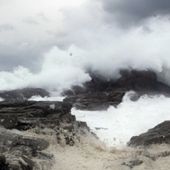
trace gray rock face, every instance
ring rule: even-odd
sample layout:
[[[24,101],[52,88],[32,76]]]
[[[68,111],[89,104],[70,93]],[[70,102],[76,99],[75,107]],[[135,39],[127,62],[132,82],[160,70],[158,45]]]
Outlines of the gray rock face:
[[[139,95],[146,93],[157,93],[170,94],[170,87],[158,81],[156,76],[153,72],[147,71],[140,72],[136,71],[121,71],[122,77],[116,81],[111,80],[107,81],[96,76],[92,75],[92,81],[86,83],[83,88],[81,87],[75,87],[70,91],[64,92],[69,96],[62,102],[42,102],[28,101],[27,99],[34,95],[39,95],[43,97],[49,95],[49,93],[42,89],[34,89],[30,88],[5,92],[0,92],[0,97],[4,98],[5,102],[0,102],[0,170],[38,170],[42,169],[44,170],[48,169],[46,165],[51,164],[53,160],[53,156],[45,152],[49,145],[48,141],[46,139],[34,138],[26,136],[25,133],[28,130],[34,130],[38,134],[52,133],[56,137],[58,145],[63,143],[66,145],[73,146],[78,139],[79,141],[79,134],[89,130],[87,127],[86,123],[76,121],[74,116],[70,114],[72,106],[74,106],[80,109],[94,110],[99,109],[105,109],[111,105],[117,106],[121,102],[124,95],[127,91],[132,90],[136,91]],[[129,143],[130,146],[149,145],[155,143],[170,143],[170,122],[164,122],[156,127],[148,131],[148,132],[137,137],[132,138]],[[125,165],[129,167],[141,164],[142,162],[138,161],[126,162]],[[13,129],[21,131],[19,134],[13,131]]]
[[[13,102],[8,101],[4,102],[0,102],[0,124],[1,125],[8,129],[12,129],[25,130],[32,128],[36,126],[43,126],[50,127],[55,126],[61,122],[62,118],[66,120],[67,119],[71,119],[70,122],[73,118],[74,121],[74,116],[71,116],[70,111],[72,106],[68,103],[56,102],[41,102],[27,101],[17,102],[19,101]],[[52,104],[55,108],[53,110],[51,107]]]
[[[7,101],[23,101],[28,99],[33,96],[40,96],[42,97],[49,96],[49,94],[46,90],[39,88],[23,88],[25,89],[20,89],[8,91],[0,91],[0,97]]]
[[[138,166],[142,164],[144,162],[142,160],[136,159],[134,160],[133,160],[126,162],[122,163],[122,165],[129,167],[131,169],[132,169],[136,166]]]
[[[129,71],[125,70],[120,72],[122,76],[117,80],[107,80],[102,77],[94,75],[94,74],[91,75],[92,79],[91,81],[84,84],[84,87],[80,87],[76,86],[71,89],[73,90],[66,91],[64,94],[68,96],[64,101],[71,102],[76,108],[80,109],[89,110],[97,110],[106,109],[111,105],[116,106],[121,103],[123,97],[126,92],[132,90],[136,92],[139,96],[145,94],[161,94],[170,95],[170,87],[159,81],[155,73],[151,71],[137,71],[133,70]]]
[[[37,160],[46,162],[47,164],[53,159],[52,155],[48,155],[48,154],[41,152],[44,150],[49,146],[48,142],[42,139],[26,137],[23,135],[19,135],[13,132],[11,132],[1,127],[0,130],[0,169],[5,170],[33,170],[33,168],[37,166],[37,169],[42,167],[37,165],[35,159]],[[42,154],[46,154],[46,158],[42,159],[40,155]]]
[[[78,133],[82,127],[82,129],[88,129],[86,123],[76,122],[75,117],[71,115],[70,110],[71,112],[72,105],[68,103],[64,102],[45,102],[23,101],[6,101],[0,103],[0,170],[45,170],[52,164],[53,160],[53,156],[43,151],[48,148],[49,144],[47,140],[38,138],[27,137],[24,132],[30,129],[35,129],[37,134],[50,133],[45,129],[49,129],[56,137],[58,144],[63,143],[63,142],[67,145],[73,146],[76,140],[78,140]],[[16,129],[21,132],[17,135],[12,129]]]
[[[161,144],[163,143],[170,144],[170,121],[166,121],[158,125],[152,129],[149,130],[149,131],[138,136],[132,137],[129,143],[128,144],[128,145],[133,146],[147,146],[153,144]]]

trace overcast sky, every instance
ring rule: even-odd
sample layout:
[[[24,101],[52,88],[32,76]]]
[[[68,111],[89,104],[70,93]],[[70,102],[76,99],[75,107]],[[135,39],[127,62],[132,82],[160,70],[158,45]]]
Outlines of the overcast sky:
[[[160,15],[166,15],[170,13],[170,1],[168,0],[102,0],[103,6],[105,11],[107,11],[109,16],[112,20],[116,19],[119,23],[127,25],[135,24],[140,22],[150,17]]]
[[[92,36],[96,38],[99,29],[107,26],[113,29],[119,30],[124,29],[131,29],[131,27],[142,25],[148,19],[153,17],[164,16],[164,15],[168,16],[170,12],[170,0],[68,0],[18,0],[0,0],[0,70],[10,70],[19,65],[22,65],[33,70],[38,70],[41,66],[42,58],[44,54],[54,46],[58,46],[60,48],[66,48],[73,44],[81,46],[88,46],[88,41]]]

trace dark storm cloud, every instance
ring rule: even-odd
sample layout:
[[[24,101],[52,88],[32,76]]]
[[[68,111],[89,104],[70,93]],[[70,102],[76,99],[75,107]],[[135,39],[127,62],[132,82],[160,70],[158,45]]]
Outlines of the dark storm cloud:
[[[37,57],[36,60],[34,56],[30,56],[30,55],[26,57],[29,57],[29,61],[28,59],[26,63],[25,60],[22,56],[21,58],[18,54],[16,56],[14,55],[9,54],[9,55],[6,53],[2,54],[4,53],[0,53],[1,57],[0,58],[0,71],[11,71],[16,67],[20,66],[27,67],[29,68],[31,64],[32,67],[30,67],[36,69],[37,65]]]
[[[40,56],[41,55],[40,51],[38,51],[35,49],[31,49],[17,50],[15,46],[13,47],[12,48],[9,44],[8,46],[1,46],[0,51],[0,71],[5,70],[9,70],[9,71],[13,70],[16,67],[21,66],[30,68],[35,71],[38,70],[40,62],[39,60],[40,58],[36,56]]]
[[[88,4],[84,5],[79,9],[72,8],[61,10],[61,16],[55,13],[55,7],[46,11],[44,8],[38,7],[36,12],[31,8],[38,4],[36,0],[36,5],[31,1],[32,5],[29,11],[22,0],[14,1],[16,0],[0,0],[0,11],[2,11],[0,23],[0,70],[7,69],[12,69],[19,65],[35,70],[37,70],[41,67],[41,63],[43,59],[43,54],[50,50],[53,46],[57,46],[61,48],[67,48],[71,44],[75,44],[82,47],[85,46],[89,46],[89,40],[98,36],[97,34],[107,34],[103,30],[99,31],[106,23],[103,19],[103,15],[107,20],[113,29],[114,31],[114,24],[111,23],[116,21],[125,26],[138,23],[149,17],[159,14],[170,14],[170,0],[93,0],[95,1],[88,0]],[[12,13],[6,12],[10,9],[14,9],[14,3],[16,6],[16,11],[11,10]],[[147,26],[143,28],[149,32],[149,28]],[[21,5],[23,9],[20,14],[20,5]],[[101,1],[103,5],[102,9],[100,5]],[[106,11],[103,13],[103,9]],[[63,21],[60,21],[61,17]]]
[[[108,12],[109,19],[115,19],[122,24],[134,24],[142,21],[150,17],[158,15],[164,15],[170,14],[170,1],[168,0],[102,0],[103,6],[105,11]]]
[[[17,44],[10,44],[4,45],[0,44],[0,71],[5,70],[12,70],[16,67],[21,66],[28,68],[33,71],[38,71],[41,67],[43,60],[42,61],[43,55],[44,53],[50,49],[52,45],[51,44],[47,44],[43,43],[41,44],[35,44],[31,45],[27,44],[20,46],[15,45]]]

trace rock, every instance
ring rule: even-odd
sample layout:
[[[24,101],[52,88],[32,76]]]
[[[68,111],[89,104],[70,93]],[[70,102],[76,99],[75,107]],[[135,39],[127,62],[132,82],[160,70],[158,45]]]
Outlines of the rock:
[[[72,146],[79,140],[79,136],[80,132],[85,130],[89,131],[86,124],[82,122],[76,122],[75,116],[71,115],[71,111],[72,105],[66,102],[41,102],[22,100],[7,100],[9,101],[0,102],[0,163],[1,167],[5,170],[31,170],[48,169],[49,165],[51,165],[53,161],[53,156],[49,154],[43,152],[48,148],[49,144],[48,141],[45,139],[33,137],[27,137],[23,131],[30,130],[34,132],[34,136],[43,134],[50,132],[45,129],[49,129],[51,134],[56,136],[57,142],[58,144],[62,144]],[[15,131],[11,129],[16,129],[20,131],[18,135]]]
[[[11,147],[23,146],[31,148],[33,151],[39,151],[43,150],[47,148],[49,144],[47,141],[41,139],[27,138],[21,137],[17,137],[16,140],[15,138],[13,142],[12,140]]]
[[[28,99],[32,97],[33,96],[40,96],[42,97],[49,96],[49,92],[46,91],[46,90],[39,88],[23,88],[25,89],[20,89],[8,91],[0,91],[0,97],[7,101],[23,101]]]
[[[5,128],[10,129],[15,128],[13,127],[17,126],[18,120],[16,115],[11,116],[9,115],[0,115],[0,125],[4,126]]]
[[[37,170],[42,169],[42,165],[47,167],[43,169],[48,169],[48,164],[52,164],[53,156],[45,152],[49,145],[48,140],[36,137],[35,138],[26,136],[24,132],[27,130],[34,132],[34,135],[50,134],[55,135],[58,144],[73,146],[76,142],[80,140],[80,135],[85,135],[89,130],[86,123],[76,121],[75,116],[71,115],[71,108],[75,107],[79,109],[95,110],[100,109],[106,109],[111,105],[116,106],[121,102],[123,97],[128,90],[133,90],[137,93],[130,98],[133,100],[137,100],[142,94],[149,93],[157,93],[169,95],[170,93],[170,87],[158,81],[156,74],[150,71],[121,71],[121,77],[117,80],[107,80],[95,75],[92,75],[92,80],[84,84],[84,87],[75,86],[71,91],[64,92],[69,96],[62,102],[44,102],[28,101],[28,98],[34,95],[39,95],[43,97],[50,95],[44,89],[31,89],[31,88],[6,92],[0,92],[0,96],[6,100],[0,103],[0,168],[6,170]],[[129,143],[130,146],[149,145],[155,143],[170,143],[170,122],[167,121],[148,131],[148,132],[137,137],[133,137]],[[124,164],[130,168],[142,164],[141,160],[133,160]],[[20,130],[19,134],[12,129]]]
[[[40,166],[38,162],[35,160],[42,161],[42,158],[39,155],[39,153],[48,148],[49,144],[48,142],[43,139],[28,137],[23,134],[24,133],[18,134],[15,133],[2,128],[0,128],[0,147],[4,149],[2,150],[1,148],[0,163],[0,169],[9,170],[33,170],[34,167],[36,167]],[[43,161],[46,161],[47,165],[50,161],[54,158],[50,157],[50,158],[46,157]]]
[[[75,86],[71,90],[63,92],[65,93],[63,94],[68,96],[64,101],[72,103],[74,107],[78,109],[85,110],[103,110],[107,109],[110,105],[116,106],[122,102],[122,99],[126,92],[131,91],[131,90],[136,92],[138,97],[139,96],[145,94],[161,94],[170,95],[170,87],[159,81],[155,73],[151,71],[141,71],[129,70],[131,71],[125,70],[120,71],[121,76],[119,79],[115,80],[113,79],[107,80],[102,77],[95,74],[91,74],[91,78],[92,78],[90,82],[86,82],[83,87]]]
[[[133,160],[126,162],[122,163],[122,165],[129,167],[131,169],[132,169],[136,166],[138,166],[142,164],[144,162],[142,160],[136,159],[134,160]]]
[[[70,112],[72,105],[68,103],[62,102],[42,102],[24,101],[18,102],[20,101],[12,102],[10,101],[0,102],[0,125],[1,125],[8,129],[12,129],[25,130],[32,128],[39,125],[39,126],[44,125],[47,127],[50,126],[50,127],[55,126],[59,123],[62,116],[65,121],[69,121],[69,119],[74,119],[73,115],[72,117],[70,113]],[[56,107],[52,110],[50,106],[53,104]]]
[[[129,143],[127,144],[130,146],[147,146],[153,144],[161,144],[163,143],[170,144],[170,121],[166,121],[158,125],[152,129],[148,130],[149,131],[138,136],[132,137]]]
[[[6,162],[5,156],[1,155],[0,156],[0,169],[3,170],[8,170],[9,168],[7,163]]]

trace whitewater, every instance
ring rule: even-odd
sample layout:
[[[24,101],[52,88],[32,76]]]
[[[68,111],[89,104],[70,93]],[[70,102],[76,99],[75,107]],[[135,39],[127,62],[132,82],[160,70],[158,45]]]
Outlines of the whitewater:
[[[136,136],[149,130],[150,129],[166,120],[170,120],[170,98],[166,97],[162,95],[156,95],[152,96],[144,95],[140,97],[137,101],[132,101],[130,96],[132,96],[135,92],[127,92],[123,99],[122,103],[117,106],[118,107],[110,106],[106,111],[86,111],[76,110],[74,107],[72,110],[72,114],[75,115],[77,120],[80,121],[87,122],[87,124],[90,128],[92,132],[96,134],[98,138],[108,146],[112,147],[116,147],[120,148],[125,147],[131,138],[131,137]]]

